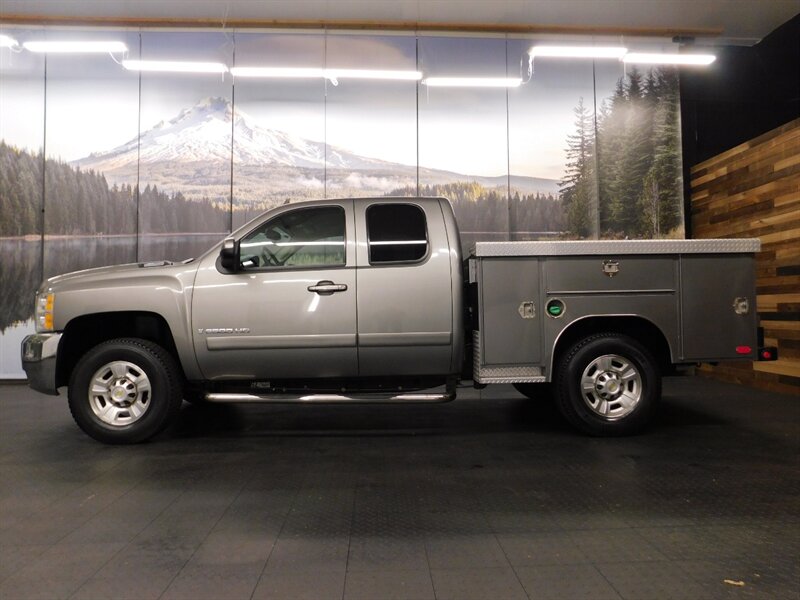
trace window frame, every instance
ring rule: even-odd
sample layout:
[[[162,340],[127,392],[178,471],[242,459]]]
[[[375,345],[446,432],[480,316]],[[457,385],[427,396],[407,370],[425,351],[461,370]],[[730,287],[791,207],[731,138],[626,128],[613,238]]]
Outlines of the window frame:
[[[373,267],[408,265],[418,265],[427,261],[431,252],[431,245],[426,211],[421,205],[412,202],[392,201],[369,204],[365,209],[364,214],[364,220],[367,242],[367,260],[369,265]],[[389,206],[394,205],[410,206],[418,210],[422,215],[424,221],[425,237],[425,253],[418,259],[413,260],[385,261],[373,262],[371,254],[371,242],[368,212],[374,207]]]
[[[298,265],[289,266],[277,265],[268,265],[249,268],[240,268],[238,273],[276,272],[280,272],[304,270],[329,270],[346,268],[348,264],[348,239],[347,211],[346,207],[340,204],[322,204],[324,205],[306,206],[289,208],[271,216],[254,227],[241,236],[237,241],[237,245],[239,249],[239,256],[241,260],[241,243],[249,236],[258,230],[268,225],[274,220],[293,212],[305,211],[326,208],[335,208],[342,212],[344,228],[343,249],[344,247],[344,260],[341,264],[323,265],[310,265],[306,266]]]

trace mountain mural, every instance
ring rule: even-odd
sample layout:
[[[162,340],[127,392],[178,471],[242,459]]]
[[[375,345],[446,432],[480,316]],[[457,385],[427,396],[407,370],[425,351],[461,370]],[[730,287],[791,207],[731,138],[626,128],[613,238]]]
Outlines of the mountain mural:
[[[71,163],[83,170],[92,170],[103,173],[110,183],[134,184],[138,176],[142,185],[150,184],[171,193],[181,192],[188,199],[209,198],[216,200],[226,199],[230,193],[231,161],[233,157],[234,196],[237,202],[263,204],[282,202],[287,198],[320,197],[327,181],[328,195],[356,195],[383,194],[394,189],[416,185],[417,167],[366,157],[332,145],[310,140],[282,131],[261,126],[227,99],[211,97],[183,110],[171,120],[163,121],[126,143],[109,151],[97,152]],[[488,188],[508,186],[506,175],[494,177],[476,176],[420,167],[419,178],[429,184],[444,184],[456,182],[476,182]],[[516,176],[511,179],[512,188],[522,193],[558,194],[558,182],[550,179]]]

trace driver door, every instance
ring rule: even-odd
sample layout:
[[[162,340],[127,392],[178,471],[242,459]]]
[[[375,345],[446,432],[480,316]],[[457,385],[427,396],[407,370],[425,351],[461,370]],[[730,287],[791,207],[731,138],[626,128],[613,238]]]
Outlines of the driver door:
[[[210,380],[345,377],[357,375],[355,243],[353,201],[346,201],[294,208],[290,205],[277,210],[239,239],[241,267],[237,273],[227,273],[220,267],[215,254],[206,258],[197,275],[192,303],[192,321],[195,352],[204,377]]]

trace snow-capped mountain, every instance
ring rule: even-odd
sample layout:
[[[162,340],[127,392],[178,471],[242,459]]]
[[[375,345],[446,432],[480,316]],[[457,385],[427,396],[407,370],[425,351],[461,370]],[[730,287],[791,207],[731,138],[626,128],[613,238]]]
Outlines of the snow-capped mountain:
[[[282,201],[288,198],[319,197],[318,190],[324,187],[334,194],[382,194],[398,188],[416,185],[417,167],[370,158],[330,145],[310,140],[280,130],[263,127],[224,98],[210,97],[182,111],[170,120],[161,122],[125,144],[108,151],[94,153],[71,164],[103,173],[109,182],[133,184],[138,180],[143,185],[155,185],[167,192],[180,192],[187,198],[225,199],[230,195],[231,157],[237,201],[266,202]],[[504,187],[509,182],[505,176],[492,177],[474,176],[420,167],[419,175],[427,183],[477,182],[488,187]],[[558,193],[557,181],[515,175],[511,181],[513,187],[523,192]]]
[[[250,165],[275,165],[304,168],[325,168],[325,143],[305,139],[279,130],[258,126],[249,115],[238,109],[234,116],[231,101],[212,96],[183,111],[168,121],[162,121],[136,138],[110,151],[94,153],[73,163],[83,168],[106,172],[133,164],[139,160],[145,164],[208,162],[231,163],[231,139],[233,139],[233,159],[235,164]],[[342,149],[328,146],[327,167],[357,169],[386,168],[390,163],[357,155]]]

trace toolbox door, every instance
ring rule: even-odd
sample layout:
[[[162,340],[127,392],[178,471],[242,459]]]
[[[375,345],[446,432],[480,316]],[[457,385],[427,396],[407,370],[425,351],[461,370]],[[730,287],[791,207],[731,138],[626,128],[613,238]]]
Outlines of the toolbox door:
[[[683,357],[687,360],[717,360],[739,358],[754,359],[757,351],[757,333],[754,259],[752,255],[721,254],[717,255],[690,255],[681,257],[681,310]],[[748,354],[742,354],[736,350],[748,346],[753,350]]]
[[[481,271],[480,301],[481,313],[480,325],[482,365],[501,367],[505,366],[536,365],[541,364],[541,326],[543,315],[540,294],[540,264],[538,259],[527,257],[484,258],[480,261]]]

